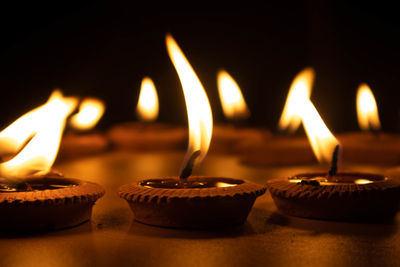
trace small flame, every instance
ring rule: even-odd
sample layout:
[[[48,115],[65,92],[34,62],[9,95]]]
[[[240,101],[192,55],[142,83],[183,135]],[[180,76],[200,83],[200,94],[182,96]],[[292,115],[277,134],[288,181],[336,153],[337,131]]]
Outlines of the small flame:
[[[210,144],[212,133],[212,128],[213,124],[211,108],[207,95],[199,79],[188,61],[180,48],[172,36],[168,34],[166,37],[166,43],[169,56],[177,72],[182,85],[188,114],[189,134],[189,143],[183,166],[185,166],[187,161],[195,151],[200,150],[200,155],[197,160],[198,164],[202,161],[207,153]]]
[[[220,70],[217,75],[218,86],[218,90],[224,114],[225,114],[226,118],[233,119],[243,119],[249,117],[250,113],[248,109],[245,101],[241,92],[240,88],[234,79],[224,70]]]
[[[360,127],[362,131],[375,130],[380,130],[380,126],[381,128],[378,112],[377,105],[373,94],[370,88],[367,84],[361,84],[358,89],[357,96],[357,110],[358,122]]]
[[[153,121],[157,119],[159,110],[158,95],[155,86],[153,82],[149,77],[146,77],[142,80],[138,103],[137,106],[136,111],[140,119],[144,121]]]
[[[330,163],[332,160],[332,156],[336,146],[340,144],[337,140],[329,130],[323,121],[318,112],[314,106],[311,101],[305,101],[303,105],[301,116],[302,121],[307,135],[310,142],[315,155],[320,163]]]
[[[315,71],[311,68],[306,68],[299,73],[295,78],[292,83],[290,87],[288,95],[278,126],[281,131],[286,131],[293,133],[297,130],[301,123],[301,110],[303,106],[304,102],[308,101],[310,97],[315,76]]]
[[[74,128],[78,130],[84,131],[92,129],[98,122],[101,118],[104,112],[105,108],[103,101],[93,98],[84,99],[80,105],[78,113],[71,117],[70,121],[70,125]]]
[[[33,175],[47,173],[50,169],[56,157],[67,117],[77,106],[77,99],[64,97],[60,91],[55,90],[51,95],[48,101],[43,105],[22,116],[3,131],[1,133],[2,138],[5,137],[9,140],[12,140],[14,149],[19,149],[27,142],[26,146],[14,157],[8,161],[0,164],[0,176],[5,177],[22,177],[28,175]],[[28,142],[29,137],[33,138]],[[8,134],[15,134],[15,136]]]

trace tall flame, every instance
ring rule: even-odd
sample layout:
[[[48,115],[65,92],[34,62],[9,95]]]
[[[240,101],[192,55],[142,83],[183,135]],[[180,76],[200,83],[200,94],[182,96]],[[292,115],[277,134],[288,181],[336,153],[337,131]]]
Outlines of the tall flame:
[[[140,119],[144,121],[153,121],[157,119],[159,110],[158,95],[154,83],[150,77],[143,78],[137,106],[136,111]]]
[[[377,105],[373,94],[370,88],[367,84],[361,84],[358,89],[357,96],[357,113],[359,126],[363,131],[374,130],[380,130],[380,126],[381,128],[378,112]]]
[[[92,129],[98,122],[101,118],[104,112],[105,108],[103,101],[93,98],[87,98],[82,101],[80,105],[78,113],[71,117],[70,121],[70,125],[74,128],[78,130],[84,131]]]
[[[60,91],[56,90],[51,95],[47,103],[35,109],[21,117],[8,127],[1,133],[1,136],[14,141],[14,148],[20,149],[23,144],[27,142],[29,137],[33,137],[14,158],[8,161],[0,164],[0,176],[5,177],[22,177],[28,175],[32,175],[45,173],[49,171],[56,157],[67,117],[76,107],[77,103],[77,99],[64,97]],[[16,134],[17,138],[8,134]],[[20,135],[19,132],[25,132]]]
[[[279,121],[278,128],[282,131],[287,131],[293,133],[297,130],[301,123],[301,111],[303,104],[309,100],[312,90],[312,86],[314,81],[315,75],[315,71],[311,68],[305,68],[296,76],[291,85],[289,91],[284,108]]]
[[[200,150],[200,155],[197,160],[198,164],[202,161],[207,153],[211,141],[213,121],[211,109],[209,101],[205,91],[199,79],[188,61],[180,48],[172,36],[169,33],[166,37],[166,44],[169,56],[177,72],[182,85],[187,109],[189,129],[189,143],[183,166],[195,151]]]
[[[303,103],[303,108],[301,114],[303,124],[306,131],[307,136],[311,144],[313,150],[319,162],[324,163],[330,163],[332,160],[332,156],[336,146],[340,144],[338,141],[329,130],[323,121],[318,112],[310,100]]]
[[[240,119],[247,118],[250,114],[247,106],[239,86],[229,73],[224,70],[220,70],[217,75],[217,79],[218,89],[220,99],[224,114],[227,118],[232,119]]]

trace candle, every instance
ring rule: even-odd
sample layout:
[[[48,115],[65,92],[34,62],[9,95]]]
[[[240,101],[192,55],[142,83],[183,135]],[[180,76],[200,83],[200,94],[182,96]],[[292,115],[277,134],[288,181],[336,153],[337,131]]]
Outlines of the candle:
[[[355,132],[345,133],[338,135],[338,138],[346,148],[344,152],[343,157],[346,161],[364,163],[387,164],[396,164],[400,163],[400,136],[397,134],[382,133],[376,101],[371,89],[367,84],[361,84],[358,89],[356,101],[358,123],[362,132]]]
[[[325,173],[318,172],[295,175],[281,179],[273,179],[268,182],[268,188],[278,209],[283,213],[289,215],[309,218],[339,220],[353,220],[382,219],[392,218],[397,213],[400,197],[400,179],[385,177],[384,175],[352,172],[338,172],[338,162],[340,162],[339,143],[325,125],[312,103],[308,101],[303,107],[302,116],[303,123],[314,152],[320,162],[331,162],[331,169]]]
[[[0,212],[2,216],[0,226],[12,230],[45,229],[56,229],[74,226],[84,222],[90,219],[92,207],[96,200],[104,194],[104,189],[96,184],[72,178],[66,178],[51,171],[51,167],[56,157],[67,117],[71,114],[77,104],[77,99],[64,97],[60,91],[54,91],[47,102],[43,105],[22,116],[0,133],[1,155],[11,155],[0,164]]]
[[[218,90],[224,116],[228,119],[229,123],[227,124],[218,124],[213,127],[213,141],[210,148],[210,152],[231,153],[240,153],[242,149],[241,149],[248,140],[257,140],[261,142],[265,139],[270,137],[270,132],[264,129],[259,129],[248,127],[243,124],[250,115],[250,113],[239,86],[230,74],[224,70],[219,70],[217,77]]]
[[[184,128],[155,122],[158,116],[159,108],[158,98],[156,88],[153,82],[149,77],[145,77],[142,81],[136,112],[140,120],[139,122],[127,122],[116,125],[109,130],[107,135],[111,141],[117,148],[125,150],[155,150],[178,149],[185,147],[187,133]]]
[[[105,151],[109,145],[107,138],[100,131],[93,131],[93,128],[97,125],[105,111],[105,105],[100,99],[92,98],[86,98],[81,101],[78,112],[69,119],[70,130],[65,133],[62,139],[59,155],[60,158],[73,158],[79,156],[91,155]]]
[[[246,219],[256,198],[265,192],[265,187],[244,180],[220,177],[211,177],[191,176],[193,167],[205,158],[211,141],[213,123],[211,109],[205,90],[193,69],[178,45],[171,35],[167,35],[166,42],[168,53],[181,81],[188,113],[189,133],[189,140],[188,149],[183,162],[179,177],[171,177],[155,179],[146,179],[135,183],[122,186],[119,191],[120,196],[128,202],[138,222],[158,226],[184,228],[200,228],[219,227],[242,224]]]
[[[280,134],[271,137],[267,139],[259,140],[248,140],[246,146],[242,148],[243,152],[241,156],[241,162],[250,165],[264,166],[273,165],[306,164],[314,162],[315,158],[306,137],[304,136],[295,136],[294,134],[301,124],[301,119],[300,115],[303,108],[304,104],[310,97],[315,74],[313,68],[306,68],[297,75],[291,84],[284,108],[281,115],[278,126]]]

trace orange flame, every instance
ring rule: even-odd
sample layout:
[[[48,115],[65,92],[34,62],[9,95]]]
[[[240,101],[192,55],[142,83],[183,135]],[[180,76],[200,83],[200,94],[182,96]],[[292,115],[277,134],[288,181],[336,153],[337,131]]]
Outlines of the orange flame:
[[[308,138],[315,154],[319,162],[324,163],[330,163],[332,159],[333,152],[335,148],[339,143],[337,140],[329,130],[323,121],[318,112],[314,106],[311,101],[304,102],[301,114],[301,118]]]
[[[367,131],[371,129],[376,130],[380,130],[381,127],[378,112],[377,105],[373,94],[370,88],[367,84],[361,84],[358,89],[357,96],[357,113],[359,126],[363,131]]]
[[[295,78],[292,83],[290,87],[287,99],[282,113],[280,119],[278,126],[281,131],[289,130],[287,132],[293,133],[297,130],[301,123],[301,110],[305,102],[309,100],[312,90],[312,86],[314,81],[315,73],[312,68],[306,68],[299,73]]]
[[[157,119],[159,110],[158,95],[155,86],[153,82],[149,77],[146,77],[142,80],[138,103],[137,106],[136,111],[140,119],[144,121],[153,121]]]
[[[199,79],[180,48],[172,36],[168,34],[166,37],[166,44],[169,56],[177,72],[182,85],[188,114],[189,134],[189,143],[183,166],[185,166],[187,161],[195,151],[200,150],[200,155],[197,160],[198,164],[202,161],[206,155],[210,144],[212,133],[212,128],[213,124],[211,108],[207,95]]]
[[[98,122],[101,118],[104,113],[105,107],[103,101],[93,98],[84,99],[80,105],[78,113],[71,117],[70,121],[70,125],[74,128],[78,130],[85,131],[92,129]]]
[[[51,95],[47,103],[29,112],[21,117],[0,133],[1,137],[11,141],[10,147],[14,150],[18,150],[27,142],[29,137],[33,137],[27,144],[15,157],[8,161],[0,164],[0,175],[3,177],[22,177],[28,175],[33,175],[47,173],[50,169],[56,157],[67,117],[76,107],[78,101],[74,98],[65,98],[60,91],[56,90]]]
[[[229,73],[224,70],[220,70],[217,75],[218,90],[221,103],[225,117],[231,119],[241,119],[249,117],[250,113],[248,109],[239,86]]]

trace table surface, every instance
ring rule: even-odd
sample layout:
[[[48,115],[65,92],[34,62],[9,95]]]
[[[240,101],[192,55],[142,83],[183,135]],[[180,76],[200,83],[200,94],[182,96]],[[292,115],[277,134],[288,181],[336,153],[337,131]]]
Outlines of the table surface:
[[[184,152],[141,153],[115,152],[58,163],[55,167],[67,176],[96,182],[104,186],[107,194],[97,202],[93,210],[92,220],[77,227],[59,231],[19,236],[0,235],[0,266],[129,266],[133,265],[142,266],[292,266],[400,266],[400,244],[399,215],[393,222],[378,224],[365,224],[312,220],[283,216],[278,213],[268,193],[258,198],[246,222],[243,226],[217,231],[196,231],[161,228],[144,225],[133,220],[133,215],[126,202],[117,195],[117,189],[121,185],[145,178],[177,175]],[[243,178],[259,183],[265,183],[268,179],[321,168],[317,166],[303,166],[256,168],[243,166],[235,155],[208,155],[203,164],[196,170],[196,174]],[[383,172],[386,167],[352,165],[349,169]]]

